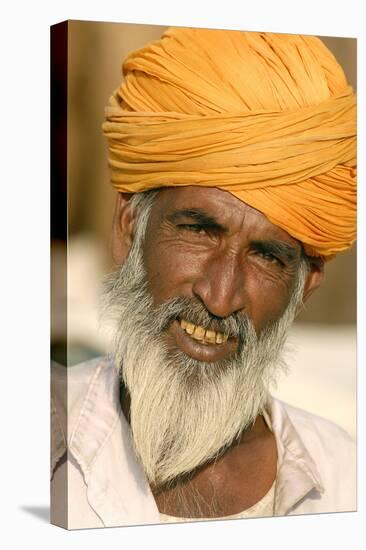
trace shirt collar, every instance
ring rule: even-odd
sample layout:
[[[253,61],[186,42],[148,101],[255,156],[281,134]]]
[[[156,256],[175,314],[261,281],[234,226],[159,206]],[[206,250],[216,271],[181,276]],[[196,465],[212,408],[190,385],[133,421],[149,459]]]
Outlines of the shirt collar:
[[[69,450],[79,464],[84,476],[87,477],[100,450],[106,444],[118,422],[126,423],[121,410],[119,399],[119,393],[120,381],[114,365],[104,357],[98,364],[92,377],[81,409],[77,419],[69,418],[68,420],[71,431],[69,442]]]
[[[304,444],[289,416],[285,404],[278,400],[271,397],[268,406],[268,410],[271,420],[273,433],[276,439],[278,459],[278,466],[275,499],[275,515],[284,515],[314,489],[317,493],[324,493],[324,488],[317,467],[310,453]]]

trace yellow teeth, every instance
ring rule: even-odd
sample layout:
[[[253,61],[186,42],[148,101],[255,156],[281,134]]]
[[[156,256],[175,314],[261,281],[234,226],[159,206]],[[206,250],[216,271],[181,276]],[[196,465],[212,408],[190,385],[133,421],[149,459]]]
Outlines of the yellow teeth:
[[[206,330],[204,327],[195,325],[183,319],[180,322],[181,328],[187,332],[191,337],[200,342],[206,344],[220,344],[225,343],[228,339],[228,335],[218,332],[210,330]]]
[[[206,332],[204,328],[200,326],[195,326],[195,327],[194,331],[192,335],[195,339],[200,340],[204,340],[205,335],[205,331]]]
[[[216,343],[216,333],[215,331],[207,330],[205,334],[205,340],[210,343]]]

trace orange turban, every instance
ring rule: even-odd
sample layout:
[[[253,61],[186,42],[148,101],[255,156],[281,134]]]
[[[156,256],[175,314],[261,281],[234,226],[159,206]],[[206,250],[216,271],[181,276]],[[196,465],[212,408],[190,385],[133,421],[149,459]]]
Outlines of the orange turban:
[[[128,55],[123,65],[124,80],[110,100],[103,129],[109,143],[109,158],[113,186],[119,191],[133,193],[155,188],[193,185],[214,187],[227,191],[264,214],[272,222],[303,243],[307,254],[328,258],[352,245],[356,235],[356,100],[339,64],[318,38],[306,36],[219,30],[172,28],[165,32],[160,39]]]

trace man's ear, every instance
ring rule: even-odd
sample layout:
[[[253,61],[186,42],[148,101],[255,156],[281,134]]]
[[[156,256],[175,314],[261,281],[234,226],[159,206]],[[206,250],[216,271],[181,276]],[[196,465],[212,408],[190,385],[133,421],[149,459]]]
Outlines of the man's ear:
[[[135,221],[134,214],[131,207],[130,199],[132,195],[130,194],[118,192],[117,196],[114,214],[112,232],[112,241],[111,245],[112,251],[112,255],[114,262],[118,265],[123,265],[132,244],[133,239],[134,221]]]
[[[311,295],[320,285],[324,277],[324,259],[317,257],[312,257],[308,256],[309,267],[307,276],[305,282],[303,296],[303,303],[305,303]]]

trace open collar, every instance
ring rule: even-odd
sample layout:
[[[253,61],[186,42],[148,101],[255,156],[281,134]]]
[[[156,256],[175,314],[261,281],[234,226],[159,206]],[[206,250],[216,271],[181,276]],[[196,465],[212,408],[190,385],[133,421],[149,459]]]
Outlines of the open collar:
[[[268,410],[271,420],[273,432],[276,440],[278,459],[278,465],[275,498],[275,515],[285,515],[301,501],[312,491],[314,491],[320,494],[324,492],[322,481],[316,465],[310,453],[304,444],[294,425],[291,420],[284,404],[280,401],[271,397],[268,406]]]

